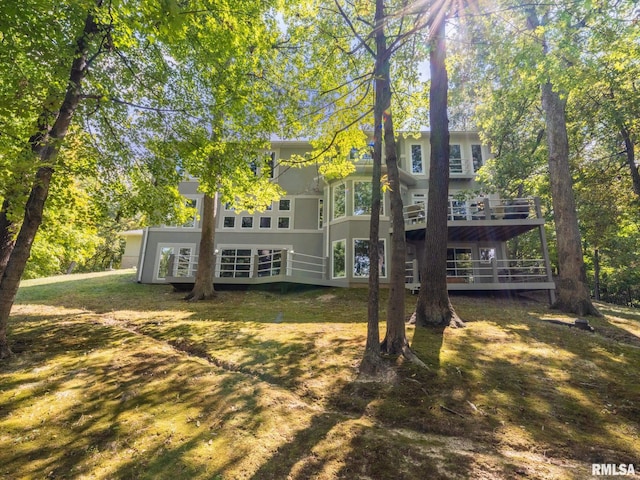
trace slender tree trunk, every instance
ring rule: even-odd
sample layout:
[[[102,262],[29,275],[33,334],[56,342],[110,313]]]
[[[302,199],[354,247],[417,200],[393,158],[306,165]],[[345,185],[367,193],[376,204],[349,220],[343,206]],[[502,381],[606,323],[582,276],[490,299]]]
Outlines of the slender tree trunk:
[[[215,271],[215,214],[217,199],[217,195],[211,196],[205,193],[203,204],[203,213],[201,221],[201,236],[199,249],[198,266],[193,289],[184,299],[194,301],[209,299],[215,297],[214,283]]]
[[[375,84],[374,111],[374,141],[373,154],[372,191],[369,240],[369,254],[368,307],[367,336],[364,355],[359,368],[361,374],[373,376],[378,375],[384,367],[380,353],[379,314],[379,260],[380,256],[379,247],[379,221],[381,202],[381,174],[382,152],[382,128],[384,105],[379,90],[382,86],[382,79],[376,75]],[[383,0],[376,0],[376,29],[383,29]],[[381,59],[377,56],[375,69],[378,70]]]
[[[0,212],[0,277],[1,279],[7,265],[9,258],[14,246],[14,236],[13,225],[8,216],[9,202],[6,198],[3,202]]]
[[[597,247],[594,251],[594,297],[596,301],[600,301],[600,261],[599,250]]]
[[[640,173],[635,160],[635,147],[629,131],[623,123],[619,123],[619,127],[625,146],[627,166],[629,167],[630,174],[632,179],[633,191],[640,198]]]
[[[566,102],[553,88],[552,83],[548,82],[542,86],[542,106],[545,113],[548,148],[549,152],[548,163],[555,224],[558,256],[559,276],[556,282],[557,299],[553,307],[569,313],[580,315],[602,315],[592,304],[588,287],[582,249],[569,163],[569,147],[566,126],[565,108]]]
[[[427,208],[427,224],[425,236],[424,264],[420,265],[421,283],[415,313],[417,326],[463,326],[464,324],[455,311],[450,301],[447,286],[447,261],[446,257],[448,234],[447,228],[449,173],[449,133],[447,107],[448,85],[448,77],[445,62],[446,57],[445,24],[446,15],[436,13],[431,26],[432,35],[430,45],[430,71],[431,75],[430,98],[431,153],[430,160],[428,201]]]
[[[87,14],[82,35],[78,38],[76,46],[76,55],[71,67],[69,81],[62,105],[49,132],[32,145],[40,166],[37,170],[35,178],[26,206],[23,221],[7,265],[0,280],[0,358],[5,358],[11,355],[7,335],[9,317],[36,233],[41,223],[44,206],[48,195],[50,181],[54,171],[53,166],[62,141],[65,137],[74,114],[79,104],[81,96],[81,84],[88,71],[88,51],[90,38],[99,31],[92,14]]]
[[[391,258],[389,271],[390,281],[390,288],[387,312],[386,334],[381,346],[383,352],[392,355],[397,355],[405,352],[408,347],[405,326],[405,277],[406,243],[399,173],[391,103],[390,54],[387,49],[387,41],[384,30],[381,26],[376,31],[376,54],[377,58],[375,75],[376,81],[376,96],[379,100],[383,113],[385,156],[389,185],[393,234],[391,238]],[[377,10],[381,11],[384,6],[383,0],[377,0],[376,5]]]

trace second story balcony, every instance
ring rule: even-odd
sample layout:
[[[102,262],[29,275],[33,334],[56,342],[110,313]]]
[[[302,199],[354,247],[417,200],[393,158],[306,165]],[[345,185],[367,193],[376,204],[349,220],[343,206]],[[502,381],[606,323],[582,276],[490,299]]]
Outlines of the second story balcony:
[[[507,199],[491,199],[487,197],[481,197],[470,200],[461,200],[450,197],[448,207],[448,222],[449,240],[468,241],[496,240],[505,241],[545,223],[541,213],[539,198],[534,197]],[[426,207],[425,203],[404,206],[404,223],[408,238],[417,238],[424,235],[424,230],[426,226]]]

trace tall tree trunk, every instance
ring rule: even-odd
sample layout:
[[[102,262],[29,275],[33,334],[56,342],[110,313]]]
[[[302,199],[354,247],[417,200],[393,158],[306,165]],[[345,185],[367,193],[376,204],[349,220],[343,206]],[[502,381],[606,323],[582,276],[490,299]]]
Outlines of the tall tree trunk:
[[[445,62],[446,57],[445,26],[446,14],[435,12],[431,23],[430,61],[431,84],[430,89],[430,106],[431,148],[427,213],[427,226],[425,232],[424,264],[420,265],[421,283],[416,308],[416,326],[463,326],[464,324],[455,311],[450,301],[447,286],[447,247],[448,233],[447,228],[449,173],[449,133],[447,107],[448,85],[448,77]]]
[[[556,283],[557,300],[552,307],[578,315],[602,315],[592,304],[588,287],[582,249],[569,163],[569,148],[565,112],[566,101],[554,90],[552,83],[548,82],[542,86],[542,106],[545,113],[545,118],[549,155],[548,159],[550,182],[554,215],[558,256],[559,276]]]
[[[7,332],[9,317],[36,233],[42,221],[42,216],[49,189],[50,181],[54,171],[53,166],[62,141],[65,137],[72,119],[81,99],[81,84],[88,71],[88,52],[90,40],[99,30],[92,14],[87,14],[83,31],[76,44],[75,57],[71,67],[68,85],[62,105],[50,130],[35,143],[32,148],[37,157],[40,166],[37,170],[35,178],[26,206],[23,221],[7,265],[0,280],[0,358],[6,358],[12,354],[8,343]]]
[[[629,131],[623,123],[619,121],[619,129],[623,139],[625,147],[627,165],[629,168],[632,180],[633,192],[640,198],[640,173],[635,160],[635,147]]]
[[[408,347],[405,325],[405,277],[406,243],[399,173],[391,104],[390,53],[387,48],[387,41],[383,26],[376,30],[376,68],[375,72],[376,84],[375,95],[379,100],[383,115],[385,159],[389,184],[392,227],[390,266],[389,270],[390,288],[387,312],[386,334],[381,346],[383,352],[392,355],[404,353]],[[377,0],[376,5],[377,11],[382,11],[382,18],[384,18],[383,8],[385,3],[381,0]]]
[[[597,247],[594,251],[594,297],[596,301],[600,301],[601,294],[600,293],[600,261],[599,250]]]
[[[384,106],[381,95],[378,94],[382,79],[376,75],[375,84],[374,111],[374,141],[373,154],[372,191],[369,240],[369,257],[368,302],[367,336],[363,358],[359,367],[359,373],[366,375],[375,376],[381,373],[383,366],[380,350],[379,315],[379,229],[381,197],[382,129]],[[383,29],[383,12],[381,6],[384,0],[376,0],[376,29]],[[376,72],[380,58],[376,57]]]
[[[1,279],[7,265],[9,258],[14,246],[14,234],[13,225],[8,216],[9,203],[8,199],[4,199],[0,213],[0,277]]]
[[[185,298],[187,300],[196,301],[213,298],[215,295],[214,283],[215,271],[215,226],[217,195],[211,196],[205,193],[203,204],[203,213],[201,221],[201,236],[199,248],[198,266],[193,289]]]

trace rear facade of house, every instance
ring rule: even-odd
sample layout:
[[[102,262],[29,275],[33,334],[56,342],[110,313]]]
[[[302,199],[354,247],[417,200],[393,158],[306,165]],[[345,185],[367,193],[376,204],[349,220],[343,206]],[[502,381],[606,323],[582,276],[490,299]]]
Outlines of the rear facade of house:
[[[330,180],[319,174],[317,164],[294,169],[287,165],[287,158],[310,151],[310,145],[303,141],[276,141],[271,146],[272,169],[267,173],[286,190],[286,195],[273,203],[267,211],[252,213],[236,211],[219,202],[216,213],[216,284],[249,284],[280,282],[351,287],[367,284],[370,266],[368,257],[371,184],[371,158],[367,155],[359,156],[354,173],[340,180]],[[473,195],[476,173],[489,156],[488,148],[482,145],[475,132],[451,132],[447,266],[449,290],[548,290],[551,296],[554,289],[539,203],[535,198],[504,199],[494,195]],[[144,283],[192,284],[197,269],[202,199],[196,178],[180,183],[181,193],[200,214],[184,225],[149,227],[143,232],[138,265],[138,281]],[[418,136],[398,138],[398,152],[407,246],[406,287],[416,291],[420,283],[418,261],[424,243],[430,148],[428,131]],[[505,241],[532,230],[539,231],[540,253],[535,259],[509,259]],[[380,223],[380,244],[382,251],[379,267],[382,284],[388,283],[391,231],[389,194],[384,192]]]

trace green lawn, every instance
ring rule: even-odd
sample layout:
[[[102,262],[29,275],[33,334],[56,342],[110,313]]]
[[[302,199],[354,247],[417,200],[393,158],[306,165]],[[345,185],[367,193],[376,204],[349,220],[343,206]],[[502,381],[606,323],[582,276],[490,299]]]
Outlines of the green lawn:
[[[355,379],[366,336],[366,289],[316,289],[286,293],[263,291],[223,291],[216,300],[191,305],[166,286],[138,285],[131,270],[101,274],[75,275],[23,282],[9,328],[15,357],[0,364],[0,478],[197,479],[376,479],[589,479],[592,463],[632,463],[640,472],[640,312],[602,304],[605,319],[590,319],[596,334],[544,322],[549,319],[573,320],[532,299],[455,296],[452,303],[468,325],[465,329],[408,329],[409,340],[428,370],[395,359],[398,377],[386,383],[360,382]],[[416,299],[407,294],[408,311]]]

